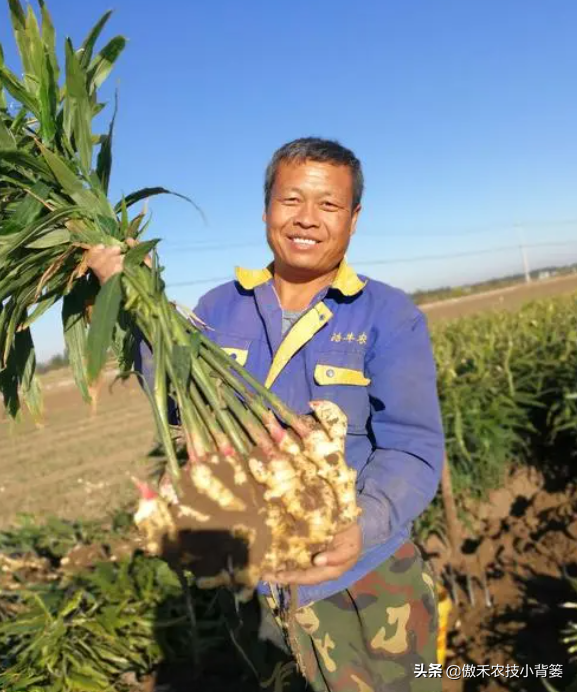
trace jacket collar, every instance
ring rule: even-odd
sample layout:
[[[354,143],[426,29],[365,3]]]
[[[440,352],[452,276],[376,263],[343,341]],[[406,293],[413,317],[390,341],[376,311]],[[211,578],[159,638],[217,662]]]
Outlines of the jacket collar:
[[[343,259],[333,282],[331,288],[339,291],[345,296],[353,296],[358,294],[365,286],[367,282],[360,279],[357,274],[347,262]],[[265,269],[254,270],[237,267],[235,270],[236,279],[245,290],[252,290],[258,286],[266,283],[273,278],[273,264],[271,263]]]

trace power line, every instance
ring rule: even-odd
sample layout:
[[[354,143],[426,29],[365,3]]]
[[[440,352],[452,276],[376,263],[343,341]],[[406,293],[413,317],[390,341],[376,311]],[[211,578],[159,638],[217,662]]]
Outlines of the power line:
[[[350,263],[356,266],[372,266],[398,264],[426,261],[453,259],[516,250],[520,249],[518,245],[507,245],[483,250],[469,251],[444,255],[421,255],[423,256],[376,260],[356,261]],[[210,283],[220,283],[232,280],[230,276],[225,277],[218,277],[192,280],[167,284],[167,288],[189,286]],[[548,242],[529,244],[524,246],[527,248],[550,247],[573,245],[577,244],[577,240],[571,241]]]
[[[197,253],[219,251],[226,249],[239,249],[255,247],[262,247],[263,239],[252,241],[247,241],[228,243],[225,237],[220,243],[193,243],[180,246],[165,246],[163,250],[164,254],[175,253]],[[492,232],[515,231],[516,224],[500,226],[495,225],[464,229],[450,232],[446,231],[438,232],[406,233],[405,238],[424,238],[461,237],[475,235],[482,235]],[[577,219],[563,219],[550,222],[530,222],[522,224],[524,228],[546,228],[577,225]],[[361,231],[358,237],[365,238],[389,238],[392,233],[365,233]]]

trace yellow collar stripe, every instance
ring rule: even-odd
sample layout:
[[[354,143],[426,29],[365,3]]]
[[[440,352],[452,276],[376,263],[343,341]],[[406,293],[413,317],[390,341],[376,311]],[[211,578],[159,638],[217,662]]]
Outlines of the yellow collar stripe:
[[[344,296],[353,296],[359,293],[363,289],[367,282],[360,279],[356,273],[348,264],[344,258],[340,265],[336,276],[332,284],[332,288],[339,290]],[[238,267],[234,270],[238,281],[245,290],[252,290],[256,287],[265,283],[272,279],[272,264],[265,268],[258,270],[252,270]]]

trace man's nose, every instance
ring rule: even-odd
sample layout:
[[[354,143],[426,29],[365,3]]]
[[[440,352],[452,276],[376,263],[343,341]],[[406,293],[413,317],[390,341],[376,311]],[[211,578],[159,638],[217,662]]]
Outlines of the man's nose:
[[[300,206],[299,211],[294,220],[295,224],[304,228],[319,227],[319,220],[318,209],[314,203],[310,202],[311,203],[305,203]]]

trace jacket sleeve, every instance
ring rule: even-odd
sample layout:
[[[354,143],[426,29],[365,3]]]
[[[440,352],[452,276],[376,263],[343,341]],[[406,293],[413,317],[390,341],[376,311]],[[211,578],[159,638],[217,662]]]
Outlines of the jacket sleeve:
[[[444,455],[444,437],[436,381],[436,368],[425,316],[418,311],[397,328],[392,337],[382,343],[377,339],[367,358],[367,373],[371,380],[369,391],[371,402],[371,415],[370,422],[374,450],[358,478],[358,502],[363,511],[360,520],[365,550],[384,542],[398,530],[410,523],[423,512],[435,496],[439,484]]]

